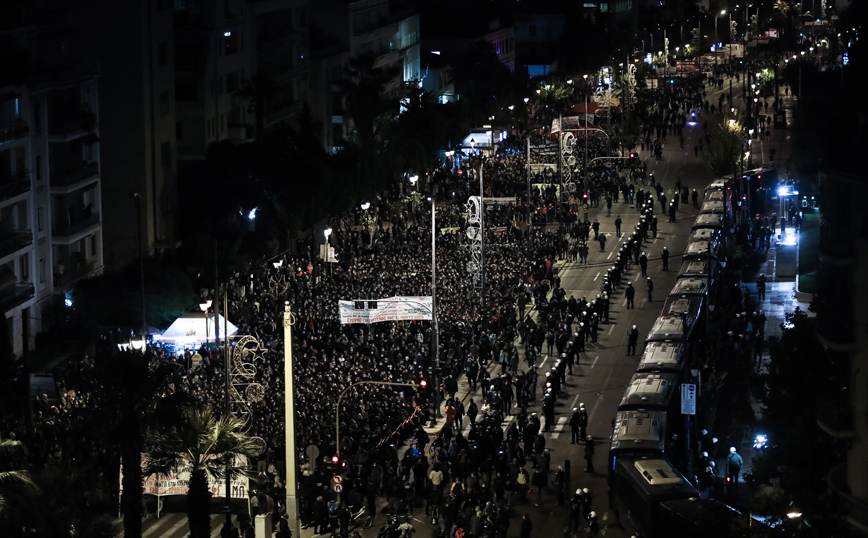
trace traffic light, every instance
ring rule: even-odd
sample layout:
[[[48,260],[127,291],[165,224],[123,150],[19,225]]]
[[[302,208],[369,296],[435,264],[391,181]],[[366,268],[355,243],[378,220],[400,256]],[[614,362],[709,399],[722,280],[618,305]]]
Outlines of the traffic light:
[[[336,454],[332,456],[331,461],[329,467],[330,467],[329,471],[335,474],[340,474],[344,472],[347,468],[347,464],[346,460],[341,458],[339,455]]]
[[[427,388],[427,380],[423,379],[419,382],[419,384],[420,388],[424,389]]]

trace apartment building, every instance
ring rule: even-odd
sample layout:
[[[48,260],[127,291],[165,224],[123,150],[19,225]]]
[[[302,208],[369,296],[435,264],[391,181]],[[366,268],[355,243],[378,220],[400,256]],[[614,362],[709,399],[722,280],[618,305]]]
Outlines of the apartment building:
[[[0,309],[4,313],[14,354],[20,356],[26,348],[33,349],[36,334],[51,325],[65,304],[65,294],[77,280],[99,273],[103,268],[103,241],[99,112],[98,65],[84,54],[76,37],[68,10],[46,3],[6,6],[0,17],[5,23],[0,26],[0,47],[10,61],[0,75]]]

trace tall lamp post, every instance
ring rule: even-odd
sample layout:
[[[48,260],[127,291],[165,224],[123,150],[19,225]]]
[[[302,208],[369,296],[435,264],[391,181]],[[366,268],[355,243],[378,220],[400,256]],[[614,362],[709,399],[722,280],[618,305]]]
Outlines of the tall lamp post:
[[[436,203],[434,194],[432,188],[432,194],[430,198],[431,206],[431,247],[432,251],[431,260],[432,313],[432,337],[433,353],[435,369],[435,379],[438,382],[435,387],[439,387],[439,330],[437,314],[436,276]]]
[[[142,204],[142,198],[140,193],[133,193],[132,195],[136,202],[136,209],[138,229],[138,248],[140,276],[141,310],[141,336],[146,343],[147,337],[146,306],[145,297],[144,255],[143,246]]]
[[[297,495],[296,466],[296,455],[294,421],[295,417],[294,404],[293,375],[292,340],[292,334],[291,329],[294,319],[290,309],[290,302],[286,300],[283,320],[284,332],[284,350],[285,356],[284,360],[285,412],[285,438],[286,512],[293,536],[301,536]]]

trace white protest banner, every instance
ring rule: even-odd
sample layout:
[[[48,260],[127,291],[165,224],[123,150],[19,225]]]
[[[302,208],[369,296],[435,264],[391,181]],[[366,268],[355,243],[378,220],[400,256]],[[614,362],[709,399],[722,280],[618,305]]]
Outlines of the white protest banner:
[[[390,298],[371,300],[345,301],[339,300],[339,315],[341,324],[366,323],[374,323],[392,321],[432,320],[433,301],[431,296],[396,296]]]
[[[163,496],[174,495],[184,495],[188,494],[191,467],[187,461],[182,459],[181,465],[174,472],[167,475],[152,475],[143,477],[143,493],[147,495]],[[231,483],[231,498],[248,499],[248,478],[240,476],[233,476]],[[214,498],[225,498],[225,479],[216,479],[208,478],[208,488]],[[235,461],[235,465],[239,467],[246,467],[246,458],[238,456]],[[149,460],[147,454],[141,454],[141,460],[142,470],[144,471]],[[121,464],[120,481],[120,492],[123,493],[123,467]]]

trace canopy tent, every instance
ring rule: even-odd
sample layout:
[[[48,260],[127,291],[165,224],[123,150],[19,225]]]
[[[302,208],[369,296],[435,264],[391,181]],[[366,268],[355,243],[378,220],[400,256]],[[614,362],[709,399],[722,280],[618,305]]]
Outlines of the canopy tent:
[[[214,341],[216,337],[221,339],[225,337],[224,328],[224,322],[229,336],[233,335],[239,330],[233,323],[227,322],[222,315],[218,315],[216,326],[214,315],[200,312],[190,312],[184,314],[177,319],[160,335],[153,337],[157,341],[186,345]]]

